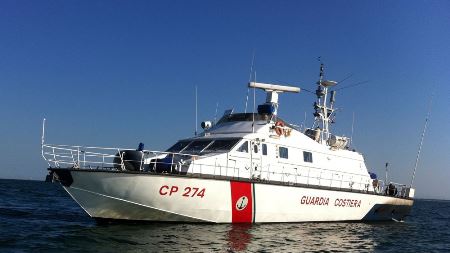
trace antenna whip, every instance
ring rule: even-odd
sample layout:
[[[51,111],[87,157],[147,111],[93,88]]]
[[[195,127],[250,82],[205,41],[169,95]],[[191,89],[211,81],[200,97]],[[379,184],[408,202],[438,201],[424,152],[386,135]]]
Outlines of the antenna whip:
[[[198,101],[197,94],[197,84],[195,87],[195,136],[197,136],[197,126],[198,118],[197,120],[198,116],[198,104],[197,99]]]
[[[251,65],[249,78],[249,82],[251,82],[252,75],[253,71],[255,55],[255,50],[253,50],[252,62]],[[248,99],[249,95],[249,91],[250,87],[248,87],[247,92],[245,106],[244,114],[245,113],[247,112]]]
[[[253,91],[253,105],[252,122],[252,132],[253,134],[255,130],[254,126],[255,122],[255,115],[256,103],[255,99],[256,101],[256,89],[254,86]],[[256,83],[256,72],[255,70],[254,77],[255,77],[254,79]]]
[[[421,138],[418,151],[416,158],[415,164],[411,181],[410,188],[412,188],[414,182],[416,170],[418,165],[419,160],[422,147],[424,138],[426,132],[429,119],[431,112],[432,103],[434,96],[434,91],[431,96],[426,117],[423,130],[421,136]]]
[[[353,141],[354,125],[355,118],[355,114],[353,111],[352,118],[351,132],[350,141],[350,146],[353,147]]]

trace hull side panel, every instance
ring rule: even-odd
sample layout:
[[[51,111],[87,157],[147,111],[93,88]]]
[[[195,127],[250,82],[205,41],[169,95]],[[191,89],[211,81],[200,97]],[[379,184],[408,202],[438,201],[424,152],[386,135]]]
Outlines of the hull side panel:
[[[256,197],[255,202],[257,207],[255,212],[256,222],[296,222],[319,221],[349,221],[372,220],[384,220],[401,219],[408,214],[412,206],[413,201],[409,200],[377,195],[327,190],[296,187],[269,185],[267,184],[255,184],[254,189],[256,193]]]
[[[205,180],[190,178],[183,178],[149,175],[138,175],[117,173],[72,171],[73,184],[66,189],[69,193],[92,218],[134,219],[131,214],[136,206],[141,206],[137,209],[147,209],[150,214],[144,214],[143,210],[139,212],[139,217],[145,217],[144,220],[160,220],[160,213],[153,217],[152,213],[166,212],[172,214],[169,221],[185,221],[187,216],[189,220],[200,220],[204,222],[231,222],[231,212],[230,183],[227,181]],[[114,217],[108,217],[110,212],[114,213]],[[115,211],[104,211],[108,208]]]
[[[179,214],[157,209],[153,207],[147,206],[141,204],[96,193],[72,187],[68,188],[64,187],[74,199],[78,200],[78,204],[93,218],[117,219],[120,220],[136,220],[159,221],[170,221],[193,222],[209,222],[207,221]]]
[[[69,174],[73,180],[72,184],[63,186],[76,202],[93,218],[158,221],[230,223],[255,222],[259,223],[280,222],[341,221],[362,221],[401,220],[409,213],[413,203],[413,199],[403,199],[385,196],[351,192],[268,184],[221,180],[181,177],[173,177],[165,175],[149,175],[71,170]]]

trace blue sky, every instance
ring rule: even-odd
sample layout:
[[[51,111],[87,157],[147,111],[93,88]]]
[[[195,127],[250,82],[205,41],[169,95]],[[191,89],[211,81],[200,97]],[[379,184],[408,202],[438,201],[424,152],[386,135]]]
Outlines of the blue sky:
[[[321,56],[326,66],[327,79],[340,80],[353,73],[346,85],[367,80],[367,84],[337,92],[337,105],[340,109],[334,129],[337,134],[350,135],[352,114],[355,114],[354,146],[365,155],[368,167],[382,176],[386,160],[391,164],[391,176],[394,181],[409,182],[431,92],[436,90],[431,117],[416,178],[417,196],[450,199],[450,138],[448,132],[450,128],[450,2],[445,1],[111,1],[0,1],[0,114],[2,118],[0,128],[1,178],[44,179],[46,164],[40,157],[40,135],[42,118],[47,117],[47,141],[51,143],[133,147],[142,141],[148,149],[164,149],[178,139],[192,135],[194,131],[194,87],[198,85],[199,105],[199,121],[214,118],[216,102],[220,113],[229,108],[243,111],[252,56],[255,51],[255,66],[258,82],[287,82],[313,91],[319,68],[317,57]],[[301,124],[307,111],[307,124],[311,124],[313,95],[305,92],[298,94],[281,94],[280,116],[294,123]],[[265,95],[257,91],[257,100],[262,101]]]

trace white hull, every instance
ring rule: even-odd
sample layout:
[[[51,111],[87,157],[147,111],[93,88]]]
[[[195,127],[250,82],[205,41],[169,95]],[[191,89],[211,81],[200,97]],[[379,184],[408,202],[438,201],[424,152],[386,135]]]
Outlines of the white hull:
[[[276,222],[347,221],[400,220],[409,214],[414,200],[359,192],[342,191],[338,189],[329,189],[313,187],[281,185],[257,182],[237,181],[157,174],[130,173],[101,171],[54,169],[65,189],[80,206],[93,218],[132,220],[190,222],[233,223],[246,222],[261,223]]]

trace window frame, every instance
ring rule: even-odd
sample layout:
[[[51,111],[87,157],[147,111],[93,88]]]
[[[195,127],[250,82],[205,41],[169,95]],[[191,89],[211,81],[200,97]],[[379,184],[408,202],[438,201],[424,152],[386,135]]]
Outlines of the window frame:
[[[244,140],[246,141],[242,142],[241,146],[240,144],[239,147],[234,151],[238,152],[243,153],[249,153],[249,142],[248,140]],[[242,146],[243,148],[246,143],[246,147],[245,151],[241,150]]]
[[[252,150],[254,154],[258,154],[259,152],[259,145],[255,144],[253,144],[253,149]]]
[[[312,152],[307,151],[303,151],[303,161],[309,163],[313,163],[313,157]]]
[[[284,147],[280,146],[278,151],[279,158],[285,159],[289,159],[289,149],[286,147]],[[287,156],[284,156],[285,155]]]

